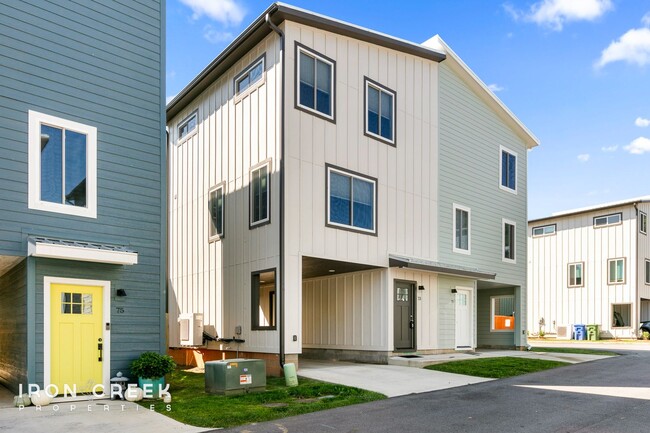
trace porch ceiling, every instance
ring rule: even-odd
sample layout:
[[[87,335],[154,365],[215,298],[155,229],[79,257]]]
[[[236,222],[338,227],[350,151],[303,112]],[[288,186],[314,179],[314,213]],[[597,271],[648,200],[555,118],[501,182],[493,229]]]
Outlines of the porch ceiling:
[[[515,287],[511,284],[497,283],[498,282],[479,280],[477,282],[477,288],[478,290],[483,289],[491,289],[506,288],[510,288]]]
[[[8,271],[26,257],[20,256],[6,256],[0,255],[0,276],[4,275]]]
[[[366,264],[362,264],[333,260],[325,259],[303,256],[302,261],[302,275],[303,279],[318,277],[335,275],[379,268],[381,267]]]

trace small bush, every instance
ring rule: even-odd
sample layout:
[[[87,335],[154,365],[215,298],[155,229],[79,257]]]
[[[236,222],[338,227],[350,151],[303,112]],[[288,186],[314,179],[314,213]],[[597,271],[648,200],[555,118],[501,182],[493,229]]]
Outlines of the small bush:
[[[155,379],[166,375],[174,371],[176,365],[172,357],[167,355],[163,355],[153,352],[144,352],[137,359],[132,362],[130,367],[131,373],[133,376],[149,379]]]
[[[642,335],[642,339],[645,340],[650,340],[650,332],[646,331],[643,331]]]

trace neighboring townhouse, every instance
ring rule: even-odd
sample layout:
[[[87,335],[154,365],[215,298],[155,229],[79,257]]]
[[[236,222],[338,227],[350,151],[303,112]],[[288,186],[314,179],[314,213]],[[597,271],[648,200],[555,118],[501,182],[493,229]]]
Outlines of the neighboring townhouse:
[[[80,392],[90,392],[95,384],[107,385],[119,370],[129,377],[129,363],[143,351],[166,351],[165,337],[166,141],[164,118],[164,1],[128,2],[0,1],[0,211],[0,383],[17,393],[20,384],[27,393],[27,384],[56,385],[61,394],[65,385]]]
[[[172,354],[184,362],[234,356],[237,349],[245,356],[265,357],[269,371],[278,371],[281,362],[297,362],[299,355],[386,363],[393,354],[471,350],[478,346],[515,347],[526,346],[526,181],[527,151],[539,142],[438,37],[419,45],[287,5],[273,4],[166,106],[170,143],[169,240],[169,341]],[[201,322],[207,336],[245,340],[241,342],[207,341],[199,336]]]
[[[650,196],[615,202],[553,214],[549,217],[529,221],[528,292],[529,305],[528,316],[528,328],[530,332],[552,334],[560,338],[570,338],[575,324],[598,324],[601,338],[637,338],[639,321],[650,320],[650,241],[648,237],[648,216],[650,212]]]

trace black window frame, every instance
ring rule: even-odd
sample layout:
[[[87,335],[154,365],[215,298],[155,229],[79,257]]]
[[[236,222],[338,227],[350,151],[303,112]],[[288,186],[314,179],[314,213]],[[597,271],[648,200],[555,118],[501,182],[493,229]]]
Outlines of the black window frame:
[[[323,119],[336,124],[336,96],[337,92],[336,69],[336,61],[296,41],[295,43],[294,68],[295,85],[294,94],[294,105],[296,109]],[[299,71],[300,55],[301,51],[303,51],[308,55],[318,60],[319,59],[326,63],[330,63],[332,69],[331,88],[332,93],[330,97],[331,111],[331,116],[321,112],[314,108],[308,107],[300,104],[300,69]]]
[[[325,209],[325,223],[326,227],[350,231],[352,232],[375,236],[378,236],[378,179],[370,176],[330,164],[325,164],[325,179],[326,191],[325,198],[326,202]],[[332,223],[330,219],[330,173],[333,171],[338,174],[352,178],[356,177],[373,184],[374,188],[373,201],[373,229],[372,231],[351,225],[347,225],[339,223]],[[353,203],[353,199],[351,195],[351,203]]]
[[[250,168],[249,177],[249,229],[260,227],[271,223],[271,174],[272,164],[270,159]],[[267,180],[266,184],[267,192],[267,205],[266,207],[267,213],[265,218],[254,221],[254,187],[253,183],[254,173],[264,168],[266,167],[266,176]]]
[[[397,139],[396,141],[397,134],[396,123],[397,118],[396,114],[397,108],[397,92],[364,75],[364,135],[394,147],[397,147]],[[392,99],[392,139],[388,139],[379,134],[375,134],[374,132],[370,132],[368,128],[368,88],[370,85],[380,91],[380,107],[381,105],[381,92],[386,93],[391,95]],[[381,118],[381,113],[379,113],[379,117]],[[381,120],[378,121],[381,126],[381,124]],[[380,125],[380,133],[381,131],[381,127]]]
[[[271,268],[252,272],[251,273],[251,330],[256,331],[272,331],[277,329],[277,280],[277,268]],[[274,290],[270,291],[269,295],[269,303],[274,302],[270,312],[270,321],[273,325],[265,326],[261,326],[259,323],[259,314],[254,314],[258,312],[260,301],[260,275],[269,272],[274,272]]]
[[[210,243],[225,238],[225,181],[219,184],[214,186],[209,190],[208,197],[208,212],[209,216],[208,223],[208,238]],[[212,212],[213,199],[216,199],[217,197],[213,198],[213,194],[216,194],[220,190],[222,198],[221,204],[222,203],[220,212],[221,214],[221,231],[213,224],[213,220],[214,216]],[[212,228],[213,226],[216,233],[212,234]]]

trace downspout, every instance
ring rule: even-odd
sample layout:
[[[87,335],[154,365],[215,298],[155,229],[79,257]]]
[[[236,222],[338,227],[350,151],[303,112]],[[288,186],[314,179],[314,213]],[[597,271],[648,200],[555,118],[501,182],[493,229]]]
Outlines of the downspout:
[[[284,251],[285,247],[284,236],[285,225],[284,212],[284,201],[285,195],[284,186],[285,182],[284,165],[284,156],[285,127],[284,123],[285,113],[285,37],[283,32],[270,20],[270,12],[265,15],[265,23],[275,32],[279,35],[280,39],[281,91],[280,126],[280,153],[279,172],[280,176],[279,209],[279,271],[279,301],[276,306],[279,310],[279,323],[278,327],[279,335],[279,359],[280,367],[283,368],[285,360],[285,343],[284,339],[285,317],[284,299],[285,295],[284,258]]]
[[[639,286],[640,282],[639,275],[639,242],[640,235],[639,234],[639,215],[638,202],[635,202],[633,205],[635,209],[636,217],[636,226],[634,231],[635,235],[635,258],[636,262],[635,291],[635,302],[637,306],[637,318],[635,328],[640,323],[641,315],[641,301],[639,295]],[[638,331],[636,335],[638,336]]]

